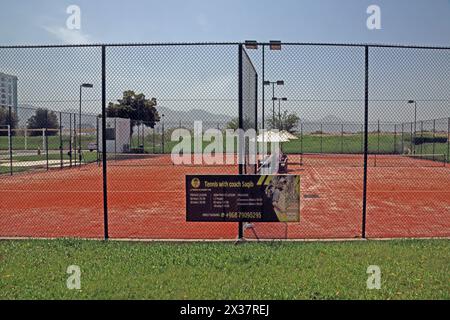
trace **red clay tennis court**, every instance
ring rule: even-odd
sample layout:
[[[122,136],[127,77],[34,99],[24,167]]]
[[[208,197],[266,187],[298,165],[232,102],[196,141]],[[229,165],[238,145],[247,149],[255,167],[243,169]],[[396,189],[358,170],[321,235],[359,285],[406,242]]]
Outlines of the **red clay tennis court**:
[[[160,239],[237,239],[237,223],[189,223],[185,221],[185,200],[184,181],[186,174],[237,174],[236,165],[224,166],[175,166],[171,164],[170,155],[157,155],[150,157],[132,158],[108,161],[108,201],[109,237],[116,238]],[[104,225],[102,181],[102,168],[95,163],[80,167],[0,176],[0,237],[69,237],[102,238]],[[398,155],[369,155],[366,235],[370,238],[413,237],[450,237],[450,165],[430,159],[409,157]],[[301,206],[299,223],[255,223],[245,231],[246,238],[275,239],[299,239],[360,238],[362,233],[363,183],[363,155],[289,155],[289,173],[301,175]]]

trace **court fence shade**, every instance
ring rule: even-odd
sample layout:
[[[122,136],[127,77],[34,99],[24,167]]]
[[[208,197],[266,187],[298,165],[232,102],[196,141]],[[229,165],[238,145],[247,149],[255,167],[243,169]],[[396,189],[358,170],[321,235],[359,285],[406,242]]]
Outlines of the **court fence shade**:
[[[0,237],[59,237],[197,240],[351,239],[355,238],[450,237],[450,76],[447,72],[450,48],[406,46],[290,43],[275,46],[270,43],[188,43],[182,44],[119,44],[40,46],[0,46],[0,73],[10,75],[0,88]],[[284,129],[293,135],[289,141],[281,143],[281,150],[287,156],[288,174],[300,175],[300,221],[289,223],[249,223],[245,221],[225,223],[186,222],[185,175],[215,175],[258,174],[257,167],[251,159],[262,160],[260,145],[238,134],[230,145],[225,138],[228,129],[256,130]],[[181,152],[185,156],[182,163],[174,163]]]

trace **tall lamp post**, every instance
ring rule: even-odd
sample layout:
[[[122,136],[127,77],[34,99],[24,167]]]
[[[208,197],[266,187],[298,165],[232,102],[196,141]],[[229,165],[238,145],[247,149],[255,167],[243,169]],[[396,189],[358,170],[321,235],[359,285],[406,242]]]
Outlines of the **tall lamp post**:
[[[284,81],[282,80],[278,80],[276,81],[264,81],[264,85],[267,86],[272,86],[272,95],[273,113],[273,121],[275,124],[275,100],[276,102],[275,93],[275,85],[282,86],[284,85]]]
[[[413,152],[415,155],[416,151],[415,142],[416,137],[417,119],[417,101],[415,100],[410,100],[409,99],[408,104],[414,104],[414,133],[412,138],[413,140]]]
[[[80,85],[79,100],[79,162],[81,167],[82,155],[81,151],[82,149],[82,142],[81,138],[82,122],[81,118],[82,116],[82,88],[93,88],[93,84],[88,83],[84,83]]]
[[[274,88],[275,84],[280,85],[284,85],[284,81],[281,80],[273,82],[269,81],[265,81],[265,48],[267,44],[262,43],[262,77],[263,81],[262,96],[262,127],[264,130],[265,124],[265,97],[264,86],[268,85],[272,85],[272,99],[275,95]],[[270,40],[268,46],[271,51],[279,51],[282,49],[282,45],[281,41],[277,40]],[[246,49],[254,50],[258,50],[258,42],[254,40],[246,40],[245,45]],[[275,120],[275,105],[273,102],[273,120]]]
[[[278,112],[279,124],[281,127],[281,101],[285,101],[289,100],[285,97],[281,98],[277,98],[275,97],[272,99],[274,103],[274,101],[278,101]],[[279,129],[282,130],[282,129],[283,128]]]

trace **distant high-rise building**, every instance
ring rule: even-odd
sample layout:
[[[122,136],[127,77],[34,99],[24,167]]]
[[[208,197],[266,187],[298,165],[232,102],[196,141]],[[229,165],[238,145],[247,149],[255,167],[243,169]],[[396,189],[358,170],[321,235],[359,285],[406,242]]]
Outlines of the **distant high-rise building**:
[[[7,107],[12,107],[14,112],[17,114],[17,109],[18,105],[17,98],[17,83],[18,79],[15,75],[10,75],[0,72],[0,106]]]

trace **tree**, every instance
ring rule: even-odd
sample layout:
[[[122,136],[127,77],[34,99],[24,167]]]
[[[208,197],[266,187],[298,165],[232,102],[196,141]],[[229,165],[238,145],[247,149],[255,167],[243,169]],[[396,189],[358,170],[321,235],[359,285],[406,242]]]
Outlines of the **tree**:
[[[239,118],[237,117],[235,118],[234,118],[227,123],[227,129],[230,129],[235,130],[239,129]],[[244,118],[243,121],[243,129],[246,130],[251,129],[255,129],[255,126],[254,121],[248,118]]]
[[[116,101],[119,103],[109,103],[106,112],[108,117],[129,118],[132,132],[134,127],[142,122],[145,126],[154,128],[155,124],[160,121],[160,117],[156,108],[157,103],[155,98],[150,99],[146,99],[144,93],[137,94],[133,91],[129,90],[123,93],[123,98]]]
[[[16,114],[13,112],[11,112],[11,122],[10,124],[9,113],[9,108],[4,107],[0,107],[0,130],[0,136],[8,136],[8,132],[7,127],[9,124],[11,130],[15,129],[17,127],[17,123],[18,123]],[[15,133],[13,130],[10,135],[14,135]]]
[[[27,128],[34,131],[29,132],[29,136],[37,136],[42,134],[42,131],[38,131],[45,128],[50,129],[58,129],[59,127],[58,117],[54,111],[49,110],[41,108],[37,108],[33,116],[28,119],[27,124]],[[51,130],[46,132],[48,136],[54,136],[59,132],[56,130]]]
[[[275,119],[270,118],[267,120],[268,126],[272,129],[285,130],[291,133],[293,133],[298,124],[298,123],[300,119],[295,113],[288,114],[287,110],[286,110],[280,115],[282,116],[276,116]]]
[[[228,122],[227,125],[227,129],[230,129],[235,130],[239,129],[239,118],[234,118]]]

